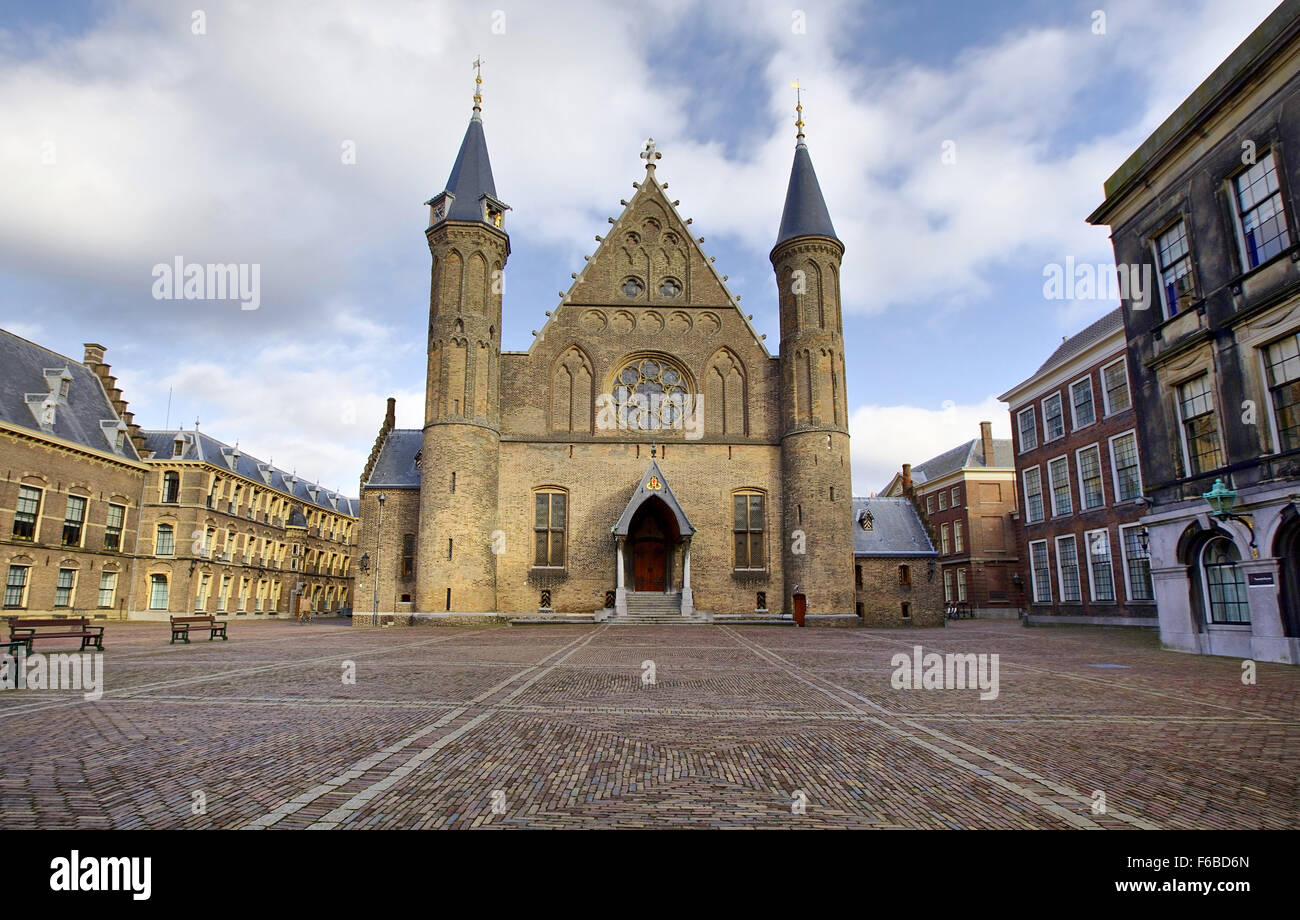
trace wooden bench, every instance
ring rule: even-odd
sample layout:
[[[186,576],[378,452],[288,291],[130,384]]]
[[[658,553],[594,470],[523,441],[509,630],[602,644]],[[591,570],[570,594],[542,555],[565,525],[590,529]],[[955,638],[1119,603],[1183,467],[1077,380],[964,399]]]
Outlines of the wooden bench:
[[[77,638],[81,640],[81,651],[92,645],[99,651],[103,651],[103,637],[104,627],[91,625],[90,619],[86,617],[74,618],[14,618],[10,620],[10,644],[19,643],[25,645],[27,655],[33,654],[33,644],[36,639]]]
[[[186,643],[190,642],[189,634],[191,630],[208,630],[210,641],[218,636],[224,641],[229,639],[226,633],[227,621],[218,621],[214,616],[208,615],[194,615],[196,616],[170,617],[172,638],[169,644],[173,644],[178,638]]]

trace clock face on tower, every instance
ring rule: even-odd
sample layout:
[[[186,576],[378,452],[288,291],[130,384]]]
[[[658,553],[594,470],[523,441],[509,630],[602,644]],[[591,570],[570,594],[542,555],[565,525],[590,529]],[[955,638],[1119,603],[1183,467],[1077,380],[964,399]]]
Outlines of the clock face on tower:
[[[440,221],[445,219],[447,210],[447,199],[444,197],[437,202],[433,207],[432,217],[434,222]]]

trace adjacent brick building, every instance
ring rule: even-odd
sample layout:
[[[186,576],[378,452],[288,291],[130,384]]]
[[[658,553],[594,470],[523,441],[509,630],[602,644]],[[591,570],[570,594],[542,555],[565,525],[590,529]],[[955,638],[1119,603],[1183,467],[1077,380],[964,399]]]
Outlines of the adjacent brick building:
[[[1155,606],[1144,527],[1138,522],[1146,506],[1139,464],[1140,425],[1133,405],[1122,312],[1118,307],[1073,337],[1066,339],[1032,376],[999,397],[1010,405],[1019,504],[1021,576],[1029,614],[1076,622],[1118,622],[1154,626]]]
[[[1088,220],[1110,228],[1117,263],[1151,282],[1127,293],[1123,312],[1135,411],[1142,420],[1141,479],[1150,505],[1145,516],[1162,643],[1172,649],[1280,662],[1300,663],[1300,510],[1296,498],[1300,471],[1300,201],[1300,1],[1285,0],[1105,182],[1105,201]],[[1216,485],[1236,498],[1229,515],[1215,514],[1205,497]]]
[[[855,522],[854,537],[856,612],[866,626],[942,626],[946,624],[942,583],[938,575],[938,558],[924,526],[911,501],[906,498],[871,497],[853,499]]]
[[[156,618],[187,611],[252,616],[296,613],[307,602],[314,611],[331,614],[350,607],[356,501],[263,462],[198,430],[144,431],[142,454],[150,467],[143,488],[141,541],[133,588],[137,611]]]
[[[992,438],[991,422],[982,422],[980,438],[964,443],[918,465],[906,464],[881,493],[889,497],[913,496],[939,558],[945,603],[967,604],[973,612],[985,616],[1014,616],[1017,612],[1016,578],[1018,559],[1012,514],[1016,511],[1015,473],[1010,440]]]
[[[377,564],[358,582],[359,610],[614,616],[647,609],[690,619],[716,613],[781,614],[802,605],[809,614],[853,615],[855,608],[853,522],[839,272],[842,251],[800,130],[780,228],[770,257],[778,285],[781,343],[776,355],[769,351],[657,176],[658,153],[647,144],[643,178],[526,352],[501,351],[501,279],[511,243],[505,231],[506,206],[496,195],[478,102],[445,190],[431,200],[427,240],[432,256],[425,411],[421,429],[396,429],[391,404],[362,477],[360,546]]]
[[[90,367],[0,329],[0,545],[0,569],[5,575],[5,614],[125,616],[130,607],[130,584],[147,467],[137,450],[143,441],[111,376],[102,378]]]
[[[13,616],[163,617],[194,612],[254,615],[292,614],[304,598],[318,611],[333,612],[350,607],[356,502],[270,466],[198,431],[146,431],[137,426],[99,344],[87,344],[80,363],[0,329],[0,543],[0,564],[6,577],[4,607]]]

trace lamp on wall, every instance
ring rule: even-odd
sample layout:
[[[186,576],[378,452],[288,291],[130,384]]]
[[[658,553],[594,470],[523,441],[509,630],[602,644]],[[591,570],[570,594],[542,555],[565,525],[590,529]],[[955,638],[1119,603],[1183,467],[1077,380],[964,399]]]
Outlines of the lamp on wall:
[[[929,559],[927,562],[927,582],[933,582],[936,573],[937,563],[935,559]]]
[[[1211,515],[1218,520],[1233,520],[1245,526],[1250,534],[1250,547],[1253,558],[1258,558],[1258,550],[1255,540],[1255,535],[1252,521],[1246,517],[1236,514],[1232,510],[1236,503],[1238,495],[1236,491],[1226,486],[1221,478],[1216,479],[1210,491],[1201,495],[1209,504],[1211,511]]]
[[[370,557],[368,553],[366,553],[358,560],[358,567],[361,574],[365,574],[369,572],[370,562]]]

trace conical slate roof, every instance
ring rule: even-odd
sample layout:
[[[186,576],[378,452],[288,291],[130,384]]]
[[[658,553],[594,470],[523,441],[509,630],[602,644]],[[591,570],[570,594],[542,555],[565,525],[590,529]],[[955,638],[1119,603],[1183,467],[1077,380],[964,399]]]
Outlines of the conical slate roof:
[[[776,244],[779,245],[791,239],[804,236],[821,236],[830,237],[838,240],[805,143],[801,141],[797,144],[780,227]]]
[[[476,111],[469,124],[445,189],[455,198],[446,216],[447,220],[487,222],[479,199],[485,194],[497,198],[481,116]]]

